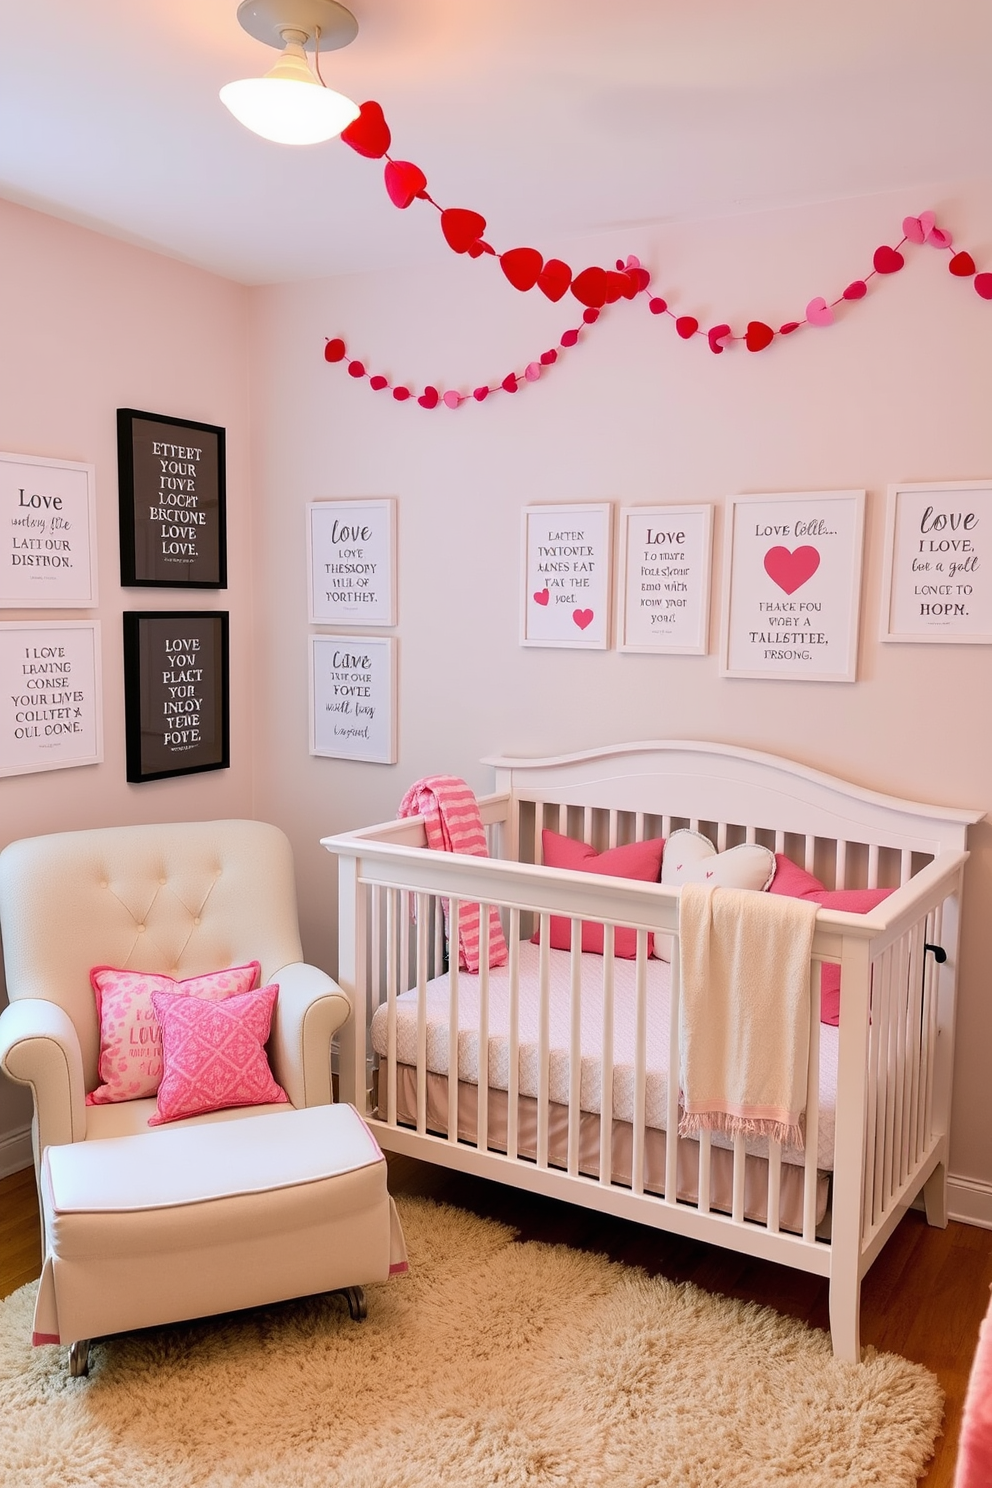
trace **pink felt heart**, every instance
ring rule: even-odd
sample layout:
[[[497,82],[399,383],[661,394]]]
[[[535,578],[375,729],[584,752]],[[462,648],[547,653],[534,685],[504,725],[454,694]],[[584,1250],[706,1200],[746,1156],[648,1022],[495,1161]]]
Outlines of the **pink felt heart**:
[[[676,330],[678,335],[683,339],[689,339],[696,334],[699,328],[699,324],[695,317],[688,316],[681,316],[676,319]]]
[[[533,361],[527,365],[524,375],[526,379],[531,382],[538,380],[542,371],[541,362]]]
[[[861,280],[856,280],[849,284],[843,292],[843,298],[848,301],[854,301],[863,298],[867,293],[867,284]]]
[[[524,293],[534,287],[542,271],[544,263],[543,257],[535,248],[519,247],[507,251],[500,255],[500,264],[505,276],[512,286]]]
[[[707,337],[710,349],[716,354],[721,354],[725,349],[723,341],[732,334],[732,328],[726,324],[722,324],[710,329],[707,333]]]
[[[573,347],[577,344],[579,337],[579,330],[575,329],[567,329],[562,335],[560,339],[560,344],[564,347],[569,348]]]
[[[834,318],[833,310],[821,295],[811,300],[807,305],[805,313],[806,320],[811,326],[824,327],[833,324]]]
[[[426,188],[427,179],[423,172],[413,162],[388,160],[384,172],[384,180],[387,193],[394,205],[401,209],[407,208]]]
[[[442,400],[447,407],[453,409],[458,407],[463,399],[463,395],[454,390],[449,390],[444,393]]]
[[[476,401],[480,402],[484,401],[489,394],[490,390],[488,386],[480,386],[474,390],[473,397]]]
[[[418,398],[418,402],[423,408],[432,409],[436,407],[441,399],[437,388],[433,386],[428,385],[424,390],[423,394]]]
[[[571,283],[571,292],[582,304],[594,308],[600,308],[607,300],[607,272],[600,267],[592,266],[582,271]]]
[[[976,275],[974,281],[974,289],[983,299],[992,300],[992,273],[984,272]]]
[[[324,356],[326,361],[333,363],[340,361],[346,356],[346,346],[344,341],[340,338],[335,338],[328,341],[325,346]]]
[[[942,249],[950,247],[952,240],[951,232],[935,226],[927,235],[926,242],[935,248]]]
[[[518,389],[518,378],[516,373],[509,373],[502,381],[501,386],[503,390],[509,393],[515,393]]]
[[[935,214],[931,211],[921,213],[918,217],[907,216],[902,223],[903,232],[907,240],[915,244],[923,244],[935,225]]]
[[[536,603],[542,606],[547,606],[550,598],[549,589],[545,588],[541,590],[533,593],[533,599]]]
[[[572,612],[573,622],[578,626],[580,630],[585,630],[592,622],[594,618],[594,612],[590,609],[577,609]]]
[[[649,310],[655,315],[664,313],[668,308],[667,303],[662,297],[652,297],[649,303]]]
[[[541,354],[540,361],[545,366],[554,364],[557,360],[558,353],[556,349],[551,349]]]
[[[774,331],[765,323],[758,321],[749,321],[745,337],[745,343],[749,351],[754,352],[760,351],[768,346],[774,338]]]
[[[803,546],[791,552],[784,547],[778,546],[768,550],[763,560],[765,571],[777,586],[790,595],[804,585],[817,570],[820,564],[820,554],[813,546]]]
[[[351,122],[341,133],[340,139],[365,158],[380,158],[388,151],[391,141],[390,130],[385,120],[381,106],[376,101],[369,101],[361,104],[358,118]]]
[[[969,277],[975,273],[976,266],[971,254],[964,250],[955,254],[948,264],[949,272],[956,277]]]
[[[537,279],[538,288],[553,302],[560,300],[570,287],[572,276],[570,266],[557,258],[546,261]]]
[[[902,254],[888,245],[882,245],[874,251],[873,265],[876,272],[883,275],[894,273],[902,269],[905,261]]]
[[[458,254],[469,252],[472,247],[481,237],[486,227],[486,220],[478,213],[468,209],[452,208],[441,211],[441,229],[447,243]]]
[[[388,381],[383,375],[376,375],[370,378],[370,385],[373,390],[382,390],[388,387]]]

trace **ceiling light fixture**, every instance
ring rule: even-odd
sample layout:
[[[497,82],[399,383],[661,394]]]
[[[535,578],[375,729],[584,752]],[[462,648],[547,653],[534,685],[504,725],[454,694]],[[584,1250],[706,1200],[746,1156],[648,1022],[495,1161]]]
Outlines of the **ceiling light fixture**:
[[[349,44],[357,36],[358,24],[351,12],[334,0],[242,0],[237,13],[241,27],[256,39],[283,50],[275,66],[262,77],[230,82],[220,92],[221,101],[244,126],[265,138],[283,144],[313,144],[336,137],[360,113],[353,101],[325,86],[319,70],[319,51],[338,49]],[[307,51],[314,54],[316,76],[308,63]]]

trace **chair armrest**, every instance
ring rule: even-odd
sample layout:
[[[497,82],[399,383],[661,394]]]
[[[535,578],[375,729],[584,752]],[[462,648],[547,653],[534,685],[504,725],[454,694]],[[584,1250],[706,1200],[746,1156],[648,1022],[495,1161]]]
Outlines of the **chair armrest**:
[[[69,1017],[60,1006],[42,999],[29,998],[13,1002],[0,1013],[0,1067],[13,1081],[31,1087],[34,1100],[36,1123],[37,1158],[39,1162],[46,1147],[84,1140],[86,1131],[85,1087],[81,1053],[77,1033]]]
[[[351,1013],[350,1001],[335,981],[316,967],[300,962],[287,965],[268,979],[279,986],[268,1050],[274,1075],[295,1107],[332,1104],[331,1065],[331,1044],[334,1035]]]

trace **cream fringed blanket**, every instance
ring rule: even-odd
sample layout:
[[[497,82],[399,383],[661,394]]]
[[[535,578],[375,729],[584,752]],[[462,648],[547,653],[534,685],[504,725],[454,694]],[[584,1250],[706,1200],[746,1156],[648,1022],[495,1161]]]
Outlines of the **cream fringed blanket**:
[[[680,1029],[682,1109],[680,1135],[697,1137],[701,1130],[720,1130],[729,1134],[762,1135],[802,1149],[809,1040],[810,996],[810,957],[817,906],[797,899],[743,890],[687,884],[680,889],[679,943],[681,978]]]

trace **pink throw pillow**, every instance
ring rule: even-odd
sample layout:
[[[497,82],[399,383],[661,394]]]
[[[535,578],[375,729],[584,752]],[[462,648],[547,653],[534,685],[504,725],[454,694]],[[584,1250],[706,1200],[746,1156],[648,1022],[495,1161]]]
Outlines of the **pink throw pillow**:
[[[783,854],[775,853],[776,869],[768,889],[769,893],[801,898],[815,891],[824,889],[823,883],[813,875],[793,862]]]
[[[589,845],[546,829],[542,833],[543,863],[548,867],[628,878],[646,882],[659,882],[664,839],[653,839],[619,846],[600,853]],[[571,920],[563,916],[552,916],[550,922],[550,944],[553,949],[569,950],[571,946]],[[583,922],[581,951],[602,955],[604,951],[604,926],[596,922]],[[637,932],[630,928],[617,927],[614,938],[614,952],[617,957],[633,960],[637,952]],[[649,957],[653,952],[653,937],[649,934],[647,949]],[[531,938],[537,944],[541,934],[538,930]]]
[[[217,1001],[255,988],[260,974],[260,962],[253,961],[244,965],[179,981],[167,975],[97,966],[90,973],[100,1027],[100,1049],[98,1072],[102,1083],[85,1097],[87,1105],[99,1105],[150,1097],[157,1092],[162,1071],[162,1033],[152,1005],[152,993],[158,991]]]
[[[285,1091],[274,1081],[264,1046],[268,1037],[279,986],[273,984],[215,1002],[164,992],[153,992],[151,1001],[162,1028],[164,1070],[159,1087],[156,1113],[148,1119],[150,1126],[226,1108],[289,1101]]]

